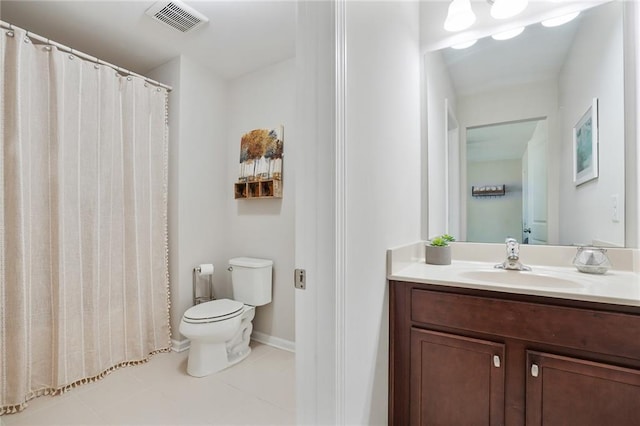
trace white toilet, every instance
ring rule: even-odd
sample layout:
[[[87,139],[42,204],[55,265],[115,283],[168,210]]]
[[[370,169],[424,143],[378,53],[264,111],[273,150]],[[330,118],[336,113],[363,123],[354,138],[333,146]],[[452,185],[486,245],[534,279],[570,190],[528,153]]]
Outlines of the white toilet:
[[[273,264],[272,260],[241,257],[229,260],[234,300],[220,299],[199,304],[188,309],[184,314],[178,331],[192,342],[189,351],[187,371],[189,375],[197,377],[207,376],[239,362],[248,356],[251,350],[249,345],[252,328],[252,321],[255,315],[255,307],[270,303],[272,299],[272,268]]]

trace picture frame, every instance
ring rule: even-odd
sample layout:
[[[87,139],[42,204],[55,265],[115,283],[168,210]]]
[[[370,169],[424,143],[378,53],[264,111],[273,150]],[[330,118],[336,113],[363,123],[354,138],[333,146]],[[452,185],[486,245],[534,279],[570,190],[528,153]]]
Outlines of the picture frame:
[[[578,186],[599,177],[598,161],[599,145],[598,130],[598,98],[593,98],[592,104],[579,120],[573,129],[573,167],[574,185]]]

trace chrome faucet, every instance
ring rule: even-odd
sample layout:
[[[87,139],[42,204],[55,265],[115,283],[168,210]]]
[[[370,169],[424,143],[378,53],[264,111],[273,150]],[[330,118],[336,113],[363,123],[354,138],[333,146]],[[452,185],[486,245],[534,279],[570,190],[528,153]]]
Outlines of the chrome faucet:
[[[508,270],[529,271],[531,270],[531,268],[522,264],[519,259],[519,245],[516,239],[510,237],[505,240],[507,256],[506,260],[503,263],[495,265],[495,268]]]

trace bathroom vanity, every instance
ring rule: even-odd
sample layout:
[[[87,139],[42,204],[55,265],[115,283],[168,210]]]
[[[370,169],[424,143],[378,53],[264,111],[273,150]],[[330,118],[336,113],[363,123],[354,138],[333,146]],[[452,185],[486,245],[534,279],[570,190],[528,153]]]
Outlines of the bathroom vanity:
[[[470,424],[513,425],[569,424],[592,425],[637,425],[640,418],[640,280],[634,270],[615,270],[599,277],[556,266],[533,266],[533,273],[513,271],[493,271],[489,261],[455,261],[449,266],[425,265],[419,255],[420,246],[389,252],[390,316],[390,342],[389,421],[391,425]],[[569,255],[570,251],[553,258],[560,259]],[[630,254],[630,268],[637,259]]]

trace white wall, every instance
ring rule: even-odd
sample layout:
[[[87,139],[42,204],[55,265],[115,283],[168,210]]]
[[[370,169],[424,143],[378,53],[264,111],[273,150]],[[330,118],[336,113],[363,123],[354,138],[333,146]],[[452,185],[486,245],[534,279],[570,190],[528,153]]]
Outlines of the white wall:
[[[522,160],[504,160],[502,161],[493,161],[471,162],[467,165],[467,175],[470,185],[481,186],[506,184],[506,195],[497,197],[473,197],[470,190],[467,195],[468,223],[466,241],[477,242],[503,243],[506,237],[512,237],[522,241]]]
[[[387,424],[388,370],[388,294],[385,265],[386,248],[420,239],[420,68],[418,10],[418,2],[346,2],[347,43],[346,176],[346,256],[343,262],[346,268],[345,309],[345,405],[345,424]]]
[[[343,69],[336,66],[338,54],[338,26],[336,7],[345,5],[339,0],[334,2],[299,2],[297,6],[296,73],[296,142],[293,148],[287,148],[287,156],[295,163],[295,263],[297,268],[304,268],[307,272],[306,290],[295,290],[296,328],[296,409],[297,423],[301,425],[325,425],[339,424],[338,405],[342,398],[338,381],[337,367],[339,356],[337,330],[336,264],[339,258],[336,252],[336,103],[336,79],[343,74]]]
[[[237,179],[240,139],[243,133],[254,128],[285,126],[285,159],[287,151],[287,134],[292,133],[295,84],[295,60],[286,61],[229,82],[223,80],[190,58],[181,56],[149,72],[150,77],[171,85],[169,120],[170,134],[169,221],[172,338],[178,346],[185,344],[177,329],[184,311],[192,306],[192,269],[202,263],[214,263],[214,291],[216,298],[231,297],[230,274],[227,270],[229,258],[241,256],[260,257],[274,260],[274,280],[273,303],[257,309],[253,330],[270,342],[292,348],[294,339],[294,309],[292,276],[294,252],[293,178],[287,175],[287,160],[284,161],[284,192],[282,200],[234,200],[233,184]],[[208,280],[199,280],[199,295],[207,294]]]
[[[224,225],[230,237],[225,246],[225,252],[228,257],[245,256],[270,259],[274,261],[273,303],[258,308],[254,322],[254,330],[290,342],[294,342],[294,288],[293,284],[294,236],[294,168],[293,157],[288,157],[289,148],[297,142],[294,136],[295,59],[290,59],[234,80],[229,83],[229,95],[227,107],[228,125],[226,136],[227,151],[224,162],[226,171],[224,178],[224,201],[227,207]],[[258,128],[277,128],[284,125],[283,199],[235,200],[232,187],[237,178],[241,136],[248,131]],[[220,295],[230,297],[230,275],[224,271],[218,276],[225,279],[225,291]]]
[[[227,92],[224,81],[189,58],[181,56],[149,72],[148,76],[174,86],[170,96],[169,124],[170,128],[170,151],[169,202],[170,274],[172,298],[171,311],[172,340],[183,340],[178,331],[181,316],[192,304],[192,269],[202,263],[214,263],[217,269],[216,276],[226,269],[222,261],[226,256],[224,250],[228,238],[222,220],[225,216],[224,204],[221,202],[227,190],[224,160],[227,151],[226,128],[227,117],[226,106]]]
[[[447,153],[447,113],[445,107],[445,99],[451,111],[456,115],[456,94],[440,51],[435,51],[425,54],[423,65],[424,73],[423,77],[425,98],[423,102],[424,108],[422,115],[423,124],[426,119],[426,130],[423,125],[423,137],[427,137],[423,144],[422,162],[427,167],[423,167],[422,178],[423,197],[422,208],[427,213],[422,216],[422,238],[426,239],[451,231],[446,227],[447,220],[446,215],[447,193],[446,182],[447,166],[450,162]],[[457,199],[453,206],[459,206]],[[457,189],[449,193],[458,193]],[[458,140],[451,143],[459,144]],[[460,159],[450,159],[454,162]]]
[[[622,2],[613,2],[600,7],[603,12],[582,21],[560,75],[560,105],[563,111],[563,118],[561,126],[562,144],[561,165],[561,205],[562,217],[560,242],[564,244],[587,243],[598,240],[624,246],[625,231],[624,226],[624,168],[625,156],[622,141],[624,137],[624,70],[622,41],[623,31]],[[577,187],[573,185],[573,172],[572,137],[573,128],[592,103],[592,98],[599,98],[599,178]],[[618,194],[620,222],[613,222],[611,215],[611,197]]]
[[[149,77],[169,85],[173,88],[169,95],[168,109],[169,113],[169,159],[168,166],[169,170],[168,191],[168,227],[169,249],[169,265],[170,287],[171,294],[170,321],[172,332],[172,340],[180,340],[176,333],[179,322],[179,318],[176,322],[176,307],[180,305],[181,296],[179,281],[172,278],[178,275],[179,267],[179,208],[179,144],[175,142],[179,140],[180,106],[180,80],[181,58],[177,57],[147,73]]]

